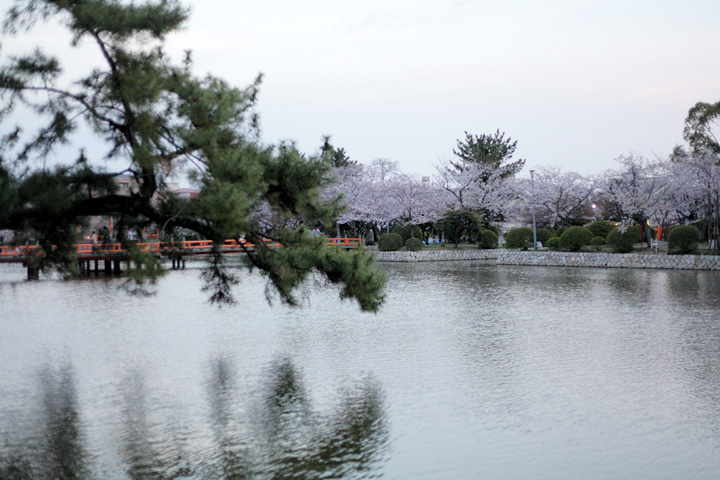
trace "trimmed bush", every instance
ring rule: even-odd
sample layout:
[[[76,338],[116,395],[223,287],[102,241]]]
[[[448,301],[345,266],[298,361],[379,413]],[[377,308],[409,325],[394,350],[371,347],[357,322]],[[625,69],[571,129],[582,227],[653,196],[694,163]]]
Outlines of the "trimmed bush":
[[[590,245],[595,246],[598,251],[602,248],[601,247],[606,245],[606,240],[604,237],[600,236],[595,236],[597,237],[592,238],[590,242]]]
[[[479,248],[484,249],[494,249],[498,247],[498,237],[493,231],[489,230],[481,230],[479,236],[479,240],[478,244]]]
[[[422,250],[423,246],[423,245],[422,241],[418,238],[410,237],[412,238],[408,238],[405,242],[405,249],[409,251],[418,251]]]
[[[554,237],[560,238],[566,229],[568,227],[560,227],[554,231],[553,236]]]
[[[602,237],[604,240],[612,229],[610,222],[603,220],[599,220],[601,221],[596,221],[591,223],[587,228],[592,232],[594,237]]]
[[[697,245],[700,239],[700,233],[697,227],[690,225],[677,225],[668,232],[668,254],[689,254],[697,252]]]
[[[551,250],[558,250],[560,238],[558,237],[552,237],[548,239],[547,244],[546,246]]]
[[[536,230],[536,235],[537,241],[542,243],[544,247],[545,246],[546,246],[548,239],[552,237],[553,235],[551,231],[547,229],[543,228],[540,228]]]
[[[381,251],[395,251],[399,250],[403,246],[403,242],[402,238],[399,234],[395,233],[387,233],[379,236],[378,249]]]
[[[409,238],[413,238],[413,235],[415,238],[422,239],[423,238],[422,234],[422,230],[417,226],[412,227],[412,226],[408,224],[400,225],[393,228],[391,232],[399,234],[402,238],[403,242],[407,241]],[[414,235],[412,234],[414,230]]]
[[[572,252],[579,251],[584,246],[589,244],[593,237],[592,232],[587,228],[580,226],[573,226],[564,231],[559,240],[559,248],[563,250],[574,251]]]
[[[526,250],[532,247],[533,241],[533,233],[531,228],[527,227],[511,228],[505,236],[505,247],[511,249],[521,249]]]
[[[499,230],[496,226],[492,225],[488,225],[485,227],[483,227],[484,229],[492,231],[495,235],[499,237]]]
[[[633,225],[627,229],[625,233],[620,233],[617,227],[610,231],[606,239],[607,244],[614,252],[621,253],[627,253],[632,252],[635,245],[640,242],[640,230],[638,225]]]

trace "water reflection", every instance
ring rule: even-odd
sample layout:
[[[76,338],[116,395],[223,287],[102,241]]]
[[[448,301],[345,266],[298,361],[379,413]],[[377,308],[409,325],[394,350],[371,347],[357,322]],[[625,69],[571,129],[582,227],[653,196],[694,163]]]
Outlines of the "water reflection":
[[[190,475],[191,470],[181,436],[177,434],[177,429],[170,425],[162,425],[152,420],[148,405],[148,397],[142,372],[135,370],[128,375],[123,383],[122,394],[122,431],[120,439],[120,447],[128,478],[135,480],[143,480],[147,479],[162,480],[180,478]]]
[[[372,378],[365,378],[355,386],[340,393],[340,400],[334,412],[326,415],[314,409],[303,379],[292,362],[287,359],[276,360],[264,375],[267,379],[258,402],[250,408],[252,415],[234,416],[233,411],[242,409],[234,398],[236,394],[231,372],[233,368],[227,359],[220,359],[212,366],[213,378],[209,383],[214,438],[216,443],[214,464],[209,466],[213,476],[206,478],[251,478],[298,479],[362,477],[376,470],[382,463],[389,439],[382,389]]]
[[[73,371],[71,365],[66,364],[55,369],[45,365],[38,373],[39,392],[37,410],[32,413],[34,424],[25,426],[24,431],[13,432],[15,437],[22,438],[15,452],[10,452],[6,459],[0,454],[0,479],[46,479],[71,480],[88,478],[88,456],[84,442],[80,415]]]
[[[212,362],[208,390],[212,435],[215,444],[204,461],[205,478],[234,480],[251,478],[250,448],[242,427],[242,420],[247,417],[246,413],[235,400],[236,386],[236,369],[229,359],[222,357]]]
[[[230,359],[223,357],[212,361],[207,386],[207,425],[198,425],[188,432],[183,420],[171,421],[183,408],[153,396],[141,370],[133,370],[120,382],[118,399],[119,419],[115,449],[120,456],[109,465],[94,465],[83,430],[83,418],[79,409],[73,369],[68,365],[57,369],[45,368],[40,373],[39,409],[27,438],[14,451],[0,446],[0,476],[2,480],[33,479],[52,479],[129,478],[134,480],[195,478],[202,479],[276,479],[364,478],[381,467],[388,449],[389,436],[382,389],[375,379],[367,377],[339,393],[337,403],[327,411],[314,408],[304,380],[290,359],[275,360],[265,371],[259,388],[239,388],[236,371]],[[195,419],[188,418],[187,424],[192,426]],[[101,476],[96,471],[109,470]],[[14,428],[23,429],[20,421]]]
[[[217,310],[202,304],[198,271],[170,272],[154,299],[113,297],[103,282],[36,282],[0,289],[0,479],[42,479],[69,476],[91,480],[142,478],[214,479],[339,478],[383,477],[396,479],[457,478],[720,478],[720,322],[720,272],[687,272],[497,266],[445,262],[434,264],[383,264],[391,279],[386,308],[376,316],[361,315],[353,305],[337,301],[333,292],[314,292],[311,309],[268,308],[263,297],[264,278],[249,276],[244,280],[242,307]]]

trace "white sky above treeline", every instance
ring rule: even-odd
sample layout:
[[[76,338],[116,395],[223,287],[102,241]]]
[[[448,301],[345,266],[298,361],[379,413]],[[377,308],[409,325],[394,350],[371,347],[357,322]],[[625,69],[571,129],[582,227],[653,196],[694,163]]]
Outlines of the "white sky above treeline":
[[[467,131],[473,134],[492,133],[498,128],[518,142],[516,157],[528,159],[523,177],[530,168],[554,165],[584,174],[597,173],[616,166],[613,159],[631,151],[647,156],[667,155],[680,142],[687,110],[698,101],[720,101],[720,3],[716,0],[442,0],[366,0],[360,3],[337,0],[261,0],[191,0],[191,19],[185,31],[168,39],[168,50],[181,58],[181,51],[191,48],[198,74],[212,73],[238,86],[248,85],[260,71],[265,75],[259,98],[263,142],[295,140],[302,151],[317,152],[324,135],[331,135],[334,146],[345,148],[350,157],[365,164],[378,157],[399,161],[403,172],[432,176],[439,158],[450,158],[456,142]],[[24,46],[56,40],[54,30],[35,30]],[[73,61],[79,67],[85,58],[77,54]]]

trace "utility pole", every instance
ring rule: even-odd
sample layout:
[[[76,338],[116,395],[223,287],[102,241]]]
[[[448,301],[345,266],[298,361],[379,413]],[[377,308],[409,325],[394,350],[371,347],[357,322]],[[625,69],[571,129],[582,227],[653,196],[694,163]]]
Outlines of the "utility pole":
[[[532,199],[532,210],[533,232],[533,245],[535,250],[537,250],[537,242],[536,227],[535,206],[534,183],[534,170],[530,170],[531,179]]]

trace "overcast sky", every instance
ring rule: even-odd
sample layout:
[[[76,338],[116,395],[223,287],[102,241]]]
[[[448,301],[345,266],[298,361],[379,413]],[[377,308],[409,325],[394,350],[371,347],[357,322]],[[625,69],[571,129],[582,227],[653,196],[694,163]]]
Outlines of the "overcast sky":
[[[188,29],[168,40],[171,53],[191,48],[198,74],[211,72],[240,87],[249,84],[260,71],[265,75],[258,106],[263,140],[268,143],[284,139],[296,140],[301,151],[316,152],[324,135],[331,135],[334,146],[345,148],[351,158],[367,164],[376,157],[397,160],[405,172],[431,176],[439,158],[450,158],[457,139],[467,131],[473,134],[492,133],[498,128],[518,142],[516,157],[528,159],[526,169],[554,165],[582,173],[599,173],[614,166],[614,157],[633,151],[647,156],[668,154],[681,140],[686,111],[698,101],[720,101],[720,1],[714,0],[501,0],[366,0],[359,2],[336,0],[192,0]]]
[[[473,134],[490,133],[499,129],[519,142],[516,157],[527,158],[527,169],[551,164],[583,173],[597,173],[614,166],[613,158],[632,151],[648,156],[668,154],[681,141],[686,111],[698,101],[720,101],[720,3],[716,0],[639,1],[629,0],[517,0],[495,1],[367,0],[360,2],[332,0],[273,0],[253,1],[207,0],[191,2],[192,13],[188,29],[171,44],[192,48],[198,72],[211,71],[240,86],[249,83],[259,71],[265,75],[259,103],[264,141],[295,139],[303,151],[316,151],[326,133],[354,159],[365,163],[379,157],[397,160],[408,173],[432,174],[438,158],[450,157],[456,142],[467,131]]]

